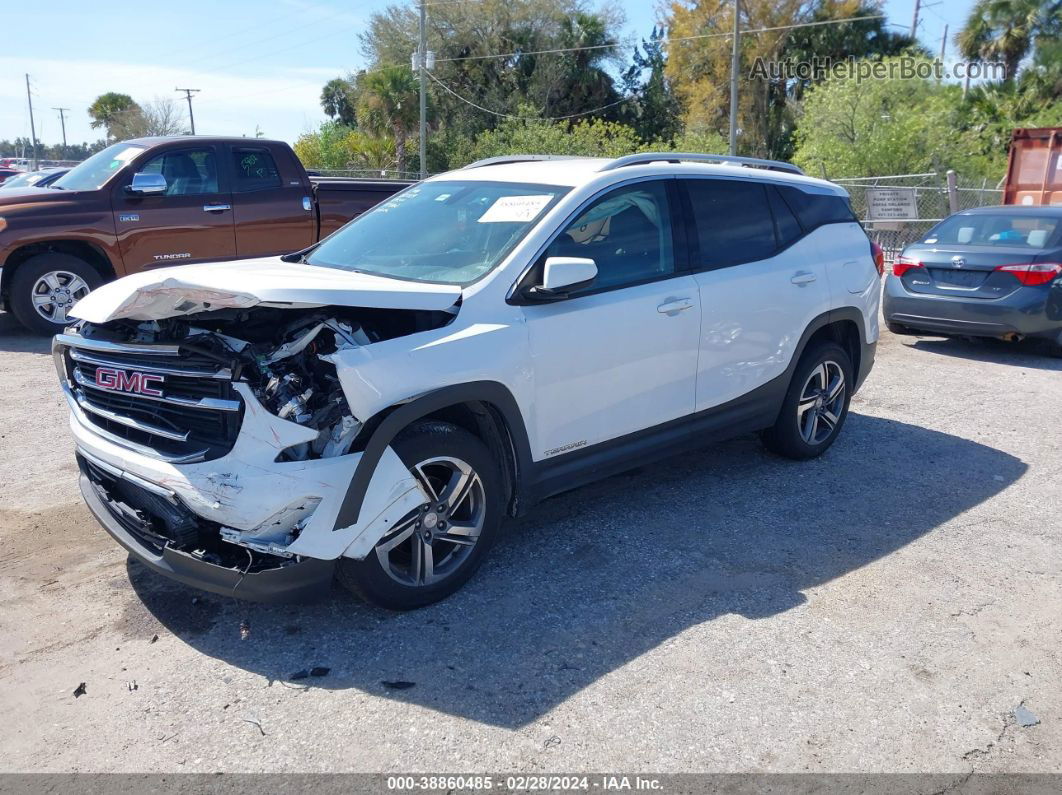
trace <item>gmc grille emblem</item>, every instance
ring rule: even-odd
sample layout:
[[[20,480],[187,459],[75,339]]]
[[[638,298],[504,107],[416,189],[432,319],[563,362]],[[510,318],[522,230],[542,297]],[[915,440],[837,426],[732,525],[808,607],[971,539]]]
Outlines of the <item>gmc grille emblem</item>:
[[[95,383],[98,387],[112,391],[119,391],[158,397],[163,397],[163,391],[152,386],[152,383],[161,385],[164,381],[164,376],[160,375],[102,367],[97,367],[95,375]]]

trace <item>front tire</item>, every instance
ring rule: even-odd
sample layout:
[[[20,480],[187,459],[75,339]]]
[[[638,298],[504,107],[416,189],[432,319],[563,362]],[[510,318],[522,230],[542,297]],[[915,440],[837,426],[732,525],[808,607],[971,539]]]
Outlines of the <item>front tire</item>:
[[[99,272],[88,263],[72,255],[53,252],[35,255],[19,265],[12,278],[10,297],[11,309],[20,323],[30,331],[50,336],[59,333],[74,320],[67,314],[75,303],[101,284],[103,279]]]
[[[467,431],[449,423],[425,422],[413,425],[397,437],[391,445],[433,500],[403,517],[363,560],[340,559],[336,574],[341,584],[367,601],[392,610],[410,610],[442,600],[460,588],[475,573],[495,540],[504,512],[504,482],[498,464],[484,443]]]
[[[851,358],[844,348],[833,342],[822,342],[806,351],[795,370],[776,423],[762,434],[763,443],[771,451],[791,459],[804,460],[819,456],[833,444],[843,425],[848,412],[854,380]]]

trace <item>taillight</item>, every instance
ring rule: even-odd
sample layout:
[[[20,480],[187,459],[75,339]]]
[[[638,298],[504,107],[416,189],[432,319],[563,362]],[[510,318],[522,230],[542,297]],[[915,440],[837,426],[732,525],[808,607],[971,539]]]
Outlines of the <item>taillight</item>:
[[[879,276],[883,275],[885,263],[884,252],[882,248],[877,244],[871,240],[871,249],[873,260]]]
[[[1031,263],[1027,264],[1014,264],[995,267],[995,271],[1003,271],[1013,274],[1023,286],[1038,286],[1048,284],[1062,273],[1062,264],[1056,263]]]
[[[896,261],[893,266],[893,274],[898,277],[901,277],[910,270],[916,268],[923,268],[924,264],[919,260],[907,257],[901,255]]]

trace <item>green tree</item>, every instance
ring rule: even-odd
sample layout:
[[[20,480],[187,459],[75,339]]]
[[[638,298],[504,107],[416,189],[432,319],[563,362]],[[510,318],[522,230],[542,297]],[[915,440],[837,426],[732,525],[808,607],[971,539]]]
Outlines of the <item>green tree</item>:
[[[1006,69],[1005,82],[1014,82],[1020,65],[1041,38],[1057,38],[1062,30],[1062,3],[1058,0],[977,0],[956,40],[964,58],[977,61],[1003,61]]]
[[[809,173],[833,178],[851,176],[884,175],[943,170],[953,164],[961,166],[960,140],[962,127],[961,88],[932,79],[902,78],[897,75],[894,79],[860,80],[832,76],[808,90],[795,135],[796,147],[794,161]],[[893,59],[884,59],[886,70]]]
[[[655,25],[648,40],[642,40],[640,49],[636,47],[632,59],[632,64],[624,75],[623,83],[632,100],[626,105],[623,117],[635,130],[642,139],[670,141],[679,133],[681,126],[680,118],[681,108],[665,72],[666,56],[664,49],[665,28]]]
[[[498,125],[500,117],[475,106],[499,113],[515,115],[520,105],[531,104],[537,117],[557,118],[607,105],[620,99],[609,73],[624,68],[616,50],[622,38],[620,11],[610,5],[595,13],[587,13],[584,0],[484,0],[474,3],[435,3],[429,15],[428,48],[436,53],[436,66],[431,74],[454,94],[431,83],[439,129],[469,138]],[[395,4],[372,16],[362,38],[362,50],[373,66],[407,63],[417,35],[418,17],[414,6]],[[615,105],[599,114],[602,118],[619,119],[623,105]],[[564,50],[577,46],[597,49],[533,54],[543,50]]]
[[[132,111],[139,110],[139,106],[129,95],[115,92],[108,92],[97,97],[88,109],[88,113],[92,119],[91,127],[94,129],[105,128],[108,137],[114,137],[112,127],[117,122],[126,114]]]
[[[792,137],[801,98],[807,88],[825,77],[825,73],[809,75],[806,79],[790,79],[762,73],[757,64],[808,62],[813,58],[839,60],[846,58],[885,57],[898,54],[913,46],[910,38],[889,33],[885,20],[867,20],[829,25],[809,24],[879,14],[881,9],[876,0],[741,0],[742,28],[762,30],[742,37],[738,116],[739,152],[788,160],[792,154]],[[729,80],[732,49],[729,34],[733,25],[733,0],[674,0],[666,7],[665,18],[671,38],[684,39],[668,46],[666,74],[683,107],[683,123],[688,130],[728,132],[729,122]],[[778,30],[793,25],[805,26]]]
[[[357,94],[354,79],[348,78],[334,78],[324,85],[320,98],[322,108],[327,116],[351,127],[357,126],[356,115]]]
[[[389,66],[376,69],[359,76],[358,83],[360,94],[358,101],[357,116],[359,125],[371,133],[377,135],[389,134],[393,137],[398,169],[404,172],[406,165],[406,150],[407,140],[419,124],[419,83],[409,68],[404,66]]]

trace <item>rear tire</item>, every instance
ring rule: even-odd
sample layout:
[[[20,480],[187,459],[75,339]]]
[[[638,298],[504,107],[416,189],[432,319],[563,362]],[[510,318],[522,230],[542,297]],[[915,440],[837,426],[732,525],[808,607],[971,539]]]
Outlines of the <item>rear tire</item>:
[[[832,445],[842,428],[848,412],[854,380],[852,362],[846,350],[837,343],[824,341],[807,350],[801,358],[795,370],[775,425],[763,432],[761,439],[768,450],[795,460],[805,460],[819,456]]]
[[[9,297],[11,308],[19,322],[30,331],[50,336],[58,333],[75,320],[67,314],[75,303],[105,281],[98,271],[85,261],[72,255],[53,252],[33,256],[18,266],[12,278]]]
[[[478,569],[497,536],[505,507],[504,482],[498,463],[482,441],[465,430],[446,422],[421,422],[402,432],[391,445],[403,462],[433,497],[433,501],[403,517],[363,560],[340,558],[336,575],[341,584],[368,602],[393,610],[410,610],[442,600],[460,588]]]

